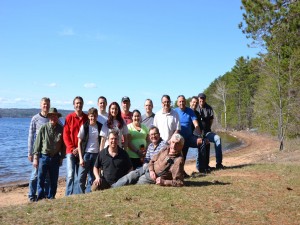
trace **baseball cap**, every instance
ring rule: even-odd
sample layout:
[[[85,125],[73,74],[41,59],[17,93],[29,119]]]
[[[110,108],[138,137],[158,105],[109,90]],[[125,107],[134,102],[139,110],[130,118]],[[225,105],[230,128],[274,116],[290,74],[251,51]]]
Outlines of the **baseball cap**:
[[[130,98],[126,96],[124,96],[121,101],[121,102],[128,101],[130,102]]]

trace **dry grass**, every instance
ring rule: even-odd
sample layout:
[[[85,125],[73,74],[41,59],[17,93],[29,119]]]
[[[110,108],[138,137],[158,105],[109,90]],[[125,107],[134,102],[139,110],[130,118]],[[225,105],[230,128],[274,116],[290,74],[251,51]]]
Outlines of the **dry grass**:
[[[186,179],[186,186],[181,188],[169,188],[152,185],[130,186],[83,195],[73,196],[52,201],[43,200],[37,203],[1,208],[0,224],[299,224],[300,218],[299,208],[300,204],[300,165],[268,164],[258,164],[256,165],[243,165],[232,167],[222,171],[217,171],[207,176]]]

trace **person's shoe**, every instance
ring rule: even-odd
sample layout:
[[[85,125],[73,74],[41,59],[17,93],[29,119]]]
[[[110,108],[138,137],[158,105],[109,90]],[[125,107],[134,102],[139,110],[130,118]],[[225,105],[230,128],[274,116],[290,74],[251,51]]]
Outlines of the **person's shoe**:
[[[191,177],[194,178],[206,176],[206,174],[198,172],[192,172]]]
[[[221,170],[221,169],[225,169],[225,167],[221,164],[223,163],[217,163],[216,165],[216,169]]]
[[[37,200],[37,196],[35,195],[36,196],[32,196],[29,198],[29,202],[36,202]]]
[[[199,169],[199,173],[206,174],[210,173],[211,171],[208,169]]]
[[[184,170],[184,178],[190,178],[190,174],[189,176]]]
[[[206,173],[211,173],[212,170],[211,167],[207,166],[209,167],[205,169],[206,171]]]

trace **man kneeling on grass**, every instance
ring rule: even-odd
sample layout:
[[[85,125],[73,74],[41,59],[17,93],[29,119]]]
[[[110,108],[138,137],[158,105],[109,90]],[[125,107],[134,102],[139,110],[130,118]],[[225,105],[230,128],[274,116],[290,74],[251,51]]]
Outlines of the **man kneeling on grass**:
[[[174,133],[170,140],[170,145],[161,150],[158,154],[153,156],[148,165],[130,172],[117,181],[112,187],[118,187],[130,184],[156,184],[162,186],[183,186],[184,174],[184,160],[182,154],[182,149],[184,145],[184,138],[180,134]]]

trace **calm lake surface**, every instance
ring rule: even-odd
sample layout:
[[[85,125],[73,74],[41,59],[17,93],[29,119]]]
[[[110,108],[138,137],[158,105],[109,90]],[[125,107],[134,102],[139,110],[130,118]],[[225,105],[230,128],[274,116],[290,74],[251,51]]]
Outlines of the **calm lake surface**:
[[[31,118],[0,118],[0,155],[1,153],[0,162],[0,186],[8,183],[17,182],[26,182],[29,180],[32,166],[32,164],[28,161],[27,156],[28,151],[27,147],[27,143],[28,133]],[[225,133],[219,133],[222,139],[223,151],[224,151],[238,147],[241,143],[235,138]],[[196,149],[190,148],[186,159],[194,159],[197,153]],[[60,176],[66,176],[66,166],[65,159],[61,168],[60,166]],[[213,144],[211,144],[211,155],[214,155],[215,153]]]

